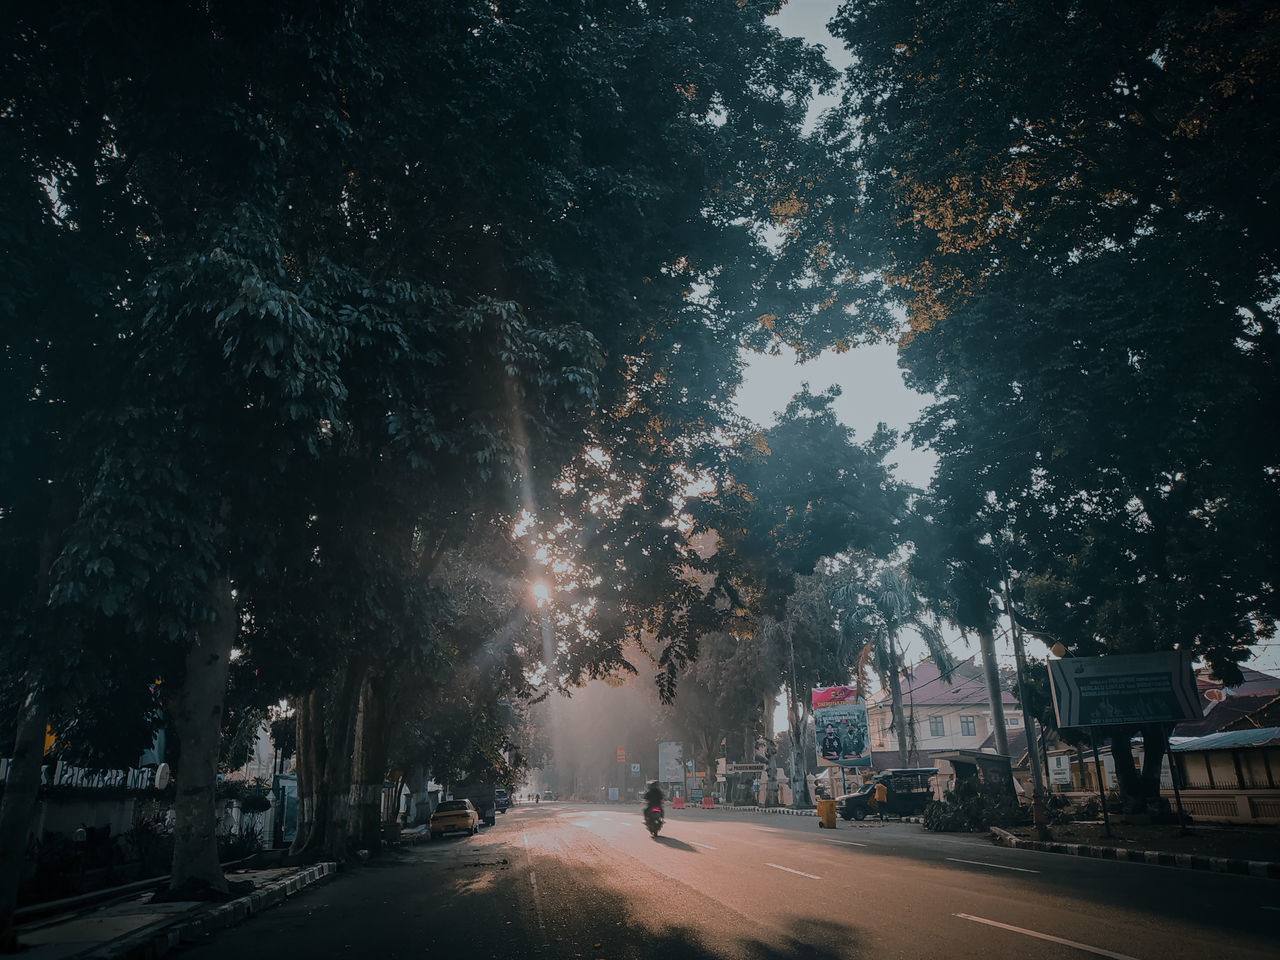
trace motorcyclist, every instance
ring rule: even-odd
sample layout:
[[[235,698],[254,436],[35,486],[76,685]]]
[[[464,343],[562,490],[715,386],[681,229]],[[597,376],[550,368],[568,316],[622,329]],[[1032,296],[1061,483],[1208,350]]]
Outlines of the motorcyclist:
[[[644,796],[644,802],[646,810],[655,807],[661,812],[663,811],[664,796],[657,780],[650,782]]]

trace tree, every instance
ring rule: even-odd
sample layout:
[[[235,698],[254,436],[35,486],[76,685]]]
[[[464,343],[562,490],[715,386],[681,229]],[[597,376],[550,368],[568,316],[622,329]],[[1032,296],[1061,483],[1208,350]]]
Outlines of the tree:
[[[913,384],[937,397],[913,431],[941,456],[938,489],[955,525],[978,521],[1003,551],[1015,597],[1045,628],[1082,653],[1190,649],[1227,676],[1275,621],[1275,445],[1256,442],[1253,428],[1275,397],[1275,227],[1256,214],[1276,199],[1272,167],[1256,137],[1275,127],[1276,28],[1264,4],[1242,4],[1227,12],[1196,1],[1149,9],[1054,3],[1031,10],[992,3],[960,8],[903,2],[842,7],[832,26],[855,54],[842,110],[826,127],[834,143],[849,151],[866,183],[846,188],[848,208],[869,192],[879,197],[885,263],[908,308],[901,359]],[[1164,734],[1152,728],[1143,779],[1122,785],[1132,807],[1153,799]],[[1116,730],[1113,742],[1127,750],[1129,731]]]
[[[894,727],[897,733],[900,763],[909,766],[915,756],[913,717],[910,726],[904,714],[900,678],[904,667],[898,639],[904,629],[915,630],[923,640],[930,656],[945,680],[949,678],[955,661],[942,635],[937,615],[928,607],[916,583],[905,570],[884,564],[872,565],[855,561],[842,571],[841,582],[834,595],[840,608],[841,623],[854,637],[866,637],[871,646],[873,667],[890,693]]]
[[[71,264],[79,237],[44,227],[61,216],[106,259],[59,348],[95,359],[111,383],[74,466],[79,485],[48,529],[51,584],[27,576],[31,610],[53,598],[63,617],[131,639],[120,672],[164,680],[165,702],[184,744],[173,883],[222,888],[210,820],[227,662],[240,641],[263,663],[296,655],[311,686],[299,709],[299,765],[312,764],[323,699],[332,696],[331,784],[340,783],[362,689],[368,721],[375,675],[359,652],[378,658],[415,631],[433,643],[424,611],[394,617],[395,600],[422,596],[403,568],[405,554],[487,521],[513,523],[528,509],[552,532],[567,514],[604,577],[589,619],[554,674],[571,681],[620,667],[622,642],[657,624],[667,681],[716,617],[691,580],[690,528],[671,519],[688,478],[714,459],[738,371],[737,348],[754,331],[777,201],[794,193],[801,118],[822,58],[767,26],[768,3],[505,5],[458,2],[377,7],[326,2],[301,13],[180,3],[137,13],[90,1],[65,12],[29,7],[12,33],[15,100],[3,121],[24,138],[16,190],[22,217]],[[19,407],[46,373],[28,344],[5,349],[25,377],[9,400]],[[301,612],[346,565],[351,577],[329,603]],[[24,563],[34,555],[41,523],[24,506]],[[42,285],[12,295],[29,306],[57,284],[37,273]],[[68,382],[89,363],[49,367]],[[57,425],[42,424],[24,436],[54,437]],[[275,575],[299,596],[279,599]],[[23,476],[29,493],[48,476]]]

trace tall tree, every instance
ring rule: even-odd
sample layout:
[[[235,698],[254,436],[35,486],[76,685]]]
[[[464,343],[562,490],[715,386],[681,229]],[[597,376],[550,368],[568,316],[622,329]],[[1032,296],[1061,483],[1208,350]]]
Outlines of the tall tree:
[[[997,517],[987,534],[1008,538],[1005,561],[1041,623],[1082,652],[1139,652],[1177,647],[1190,650],[1227,676],[1275,621],[1276,446],[1255,436],[1276,409],[1275,227],[1258,216],[1277,199],[1274,166],[1260,145],[1278,121],[1274,79],[1280,63],[1276,21],[1264,2],[1224,8],[1193,0],[1161,6],[1056,3],[1027,8],[997,2],[951,7],[905,1],[842,5],[831,27],[854,54],[844,106],[825,129],[853,157],[861,182],[844,184],[850,210],[868,193],[878,197],[884,263],[908,310],[901,357],[913,385],[937,397],[914,431],[941,456],[938,490],[956,525]],[[1154,799],[1155,768],[1122,785],[1134,807]],[[1159,764],[1164,734],[1153,727],[1146,757]],[[1130,731],[1115,731],[1122,753]]]
[[[900,678],[904,667],[900,637],[909,628],[921,637],[932,660],[945,678],[949,678],[954,659],[941,632],[939,619],[921,594],[918,583],[903,569],[884,564],[864,564],[856,560],[842,571],[841,583],[835,592],[843,628],[852,636],[866,639],[870,643],[874,668],[890,694],[894,726],[898,741],[900,764],[909,765],[915,760],[914,717],[909,723],[904,712]]]
[[[214,741],[231,645],[267,621],[271,570],[311,571],[313,588],[343,559],[362,561],[346,595],[374,607],[396,596],[376,555],[388,526],[353,506],[377,497],[404,519],[394,557],[417,529],[431,543],[457,529],[451,514],[516,517],[530,507],[553,529],[562,510],[627,562],[600,564],[629,602],[604,589],[562,675],[573,678],[616,666],[623,638],[662,622],[666,676],[693,653],[705,610],[692,603],[686,528],[668,525],[673,496],[714,448],[737,372],[736,347],[755,328],[757,291],[777,199],[793,191],[799,127],[821,56],[768,27],[769,3],[502,5],[460,1],[374,7],[333,1],[298,12],[178,3],[131,11],[103,3],[24,9],[12,36],[16,97],[3,122],[24,137],[19,177],[27,210],[76,223],[81,236],[119,236],[94,248],[109,259],[66,347],[106,344],[113,390],[82,453],[85,484],[74,491],[51,591],[60,607],[142,639],[140,675],[166,677],[166,707],[186,718],[174,884],[224,885],[210,852]],[[364,681],[342,656],[370,642],[328,611],[314,656],[333,690],[360,690]],[[34,395],[30,341],[5,350],[27,372],[14,403]],[[92,183],[114,206],[79,201],[75,188]],[[326,497],[308,482],[317,466],[338,485]],[[613,466],[606,477],[580,467],[600,451]],[[74,246],[69,228],[55,235],[68,263]],[[602,491],[609,509],[581,512]]]

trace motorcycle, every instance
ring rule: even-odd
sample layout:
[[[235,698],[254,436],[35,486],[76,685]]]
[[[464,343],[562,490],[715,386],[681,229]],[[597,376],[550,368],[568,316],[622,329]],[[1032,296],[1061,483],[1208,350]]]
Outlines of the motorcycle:
[[[663,812],[661,807],[656,805],[646,805],[644,813],[645,825],[655,840],[663,823]]]

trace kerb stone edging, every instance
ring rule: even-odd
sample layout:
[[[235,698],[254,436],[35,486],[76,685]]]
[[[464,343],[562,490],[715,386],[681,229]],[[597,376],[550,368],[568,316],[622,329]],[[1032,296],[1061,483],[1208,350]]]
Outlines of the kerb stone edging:
[[[195,908],[190,912],[150,926],[140,931],[99,945],[76,956],[75,960],[149,960],[162,956],[183,943],[191,943],[214,931],[237,924],[270,907],[283,902],[289,896],[336,873],[336,862],[323,862],[311,866],[265,885],[244,896],[213,906]]]
[[[993,840],[1002,846],[1093,858],[1188,869],[1195,869],[1263,878],[1280,879],[1280,862],[1237,859],[1081,844],[1029,840],[1017,837],[1007,831],[994,826],[990,828]]]
[[[787,807],[766,807],[743,805],[717,804],[712,810],[727,810],[768,814],[782,814],[800,816],[816,816],[816,809],[795,809]],[[687,808],[688,809],[703,809],[699,807]]]

